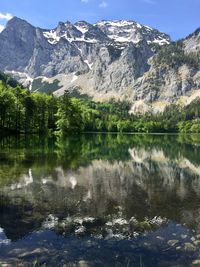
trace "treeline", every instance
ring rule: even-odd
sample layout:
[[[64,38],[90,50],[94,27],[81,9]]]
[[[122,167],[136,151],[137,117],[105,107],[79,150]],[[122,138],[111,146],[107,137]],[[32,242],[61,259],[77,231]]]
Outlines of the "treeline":
[[[111,101],[107,103],[96,103],[90,100],[83,100],[70,97],[67,92],[61,97],[57,98],[52,95],[45,94],[36,92],[32,93],[18,85],[14,87],[4,81],[0,81],[0,132],[7,132],[33,134],[43,134],[50,131],[63,134],[98,131],[99,132],[142,132],[146,133],[163,132],[200,133],[200,100],[196,100],[186,107],[182,108],[176,105],[169,105],[164,112],[160,114],[153,114],[149,113],[142,116],[128,114],[132,104],[124,101],[120,102]]]
[[[0,127],[1,131],[6,131],[20,133],[43,133],[50,129],[56,129],[55,122],[55,117],[57,110],[57,101],[54,97],[39,93],[35,93],[31,94],[29,91],[18,86],[14,88],[7,85],[5,85],[1,80],[0,85]]]

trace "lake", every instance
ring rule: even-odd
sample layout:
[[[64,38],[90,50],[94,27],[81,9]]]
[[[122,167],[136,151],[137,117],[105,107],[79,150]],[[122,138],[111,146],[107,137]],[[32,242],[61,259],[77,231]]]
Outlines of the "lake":
[[[0,266],[130,266],[148,267],[165,266],[200,266],[200,135],[127,135],[105,134],[86,134],[78,136],[63,138],[30,136],[0,138]]]

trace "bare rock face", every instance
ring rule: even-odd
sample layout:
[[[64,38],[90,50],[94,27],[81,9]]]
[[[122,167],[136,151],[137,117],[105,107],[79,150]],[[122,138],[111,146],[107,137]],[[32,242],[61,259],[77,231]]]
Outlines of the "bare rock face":
[[[36,43],[36,29],[28,23],[15,17],[10,21],[9,21],[7,25],[5,30],[1,33],[0,42],[1,51],[0,54],[0,70],[9,70],[24,71],[28,64],[33,54]]]
[[[124,99],[131,101],[144,101],[145,103],[157,101],[172,101],[193,91],[200,88],[200,76],[198,59],[200,48],[200,31],[198,30],[185,39],[176,44],[172,43],[169,36],[147,26],[142,25],[133,21],[102,21],[93,25],[85,21],[81,21],[74,24],[67,22],[60,22],[56,28],[51,30],[37,28],[23,20],[15,17],[8,22],[6,27],[0,34],[0,70],[11,74],[26,86],[30,86],[30,90],[40,90],[40,84],[45,83],[47,88],[48,83],[52,83],[56,80],[58,84],[58,88],[53,92],[57,95],[62,95],[65,90],[77,90],[84,94],[88,95],[96,100],[108,100],[109,98]],[[190,57],[196,53],[195,60]]]
[[[190,35],[184,40],[185,50],[190,53],[191,52],[199,52],[200,50],[200,28],[198,28],[194,33]]]
[[[199,29],[184,40],[179,41],[176,43],[172,43],[166,46],[161,48],[149,61],[150,67],[148,71],[142,76],[135,82],[133,96],[134,100],[141,100],[152,103],[156,101],[163,101],[164,104],[178,100],[182,97],[192,97],[193,95],[200,96],[199,92],[200,86],[200,31]]]

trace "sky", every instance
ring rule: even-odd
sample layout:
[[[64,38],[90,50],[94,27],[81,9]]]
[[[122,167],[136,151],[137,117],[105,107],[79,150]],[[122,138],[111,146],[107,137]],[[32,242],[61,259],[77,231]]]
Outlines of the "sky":
[[[55,28],[59,21],[69,21],[74,22],[82,20],[85,20],[91,23],[94,23],[101,20],[133,20],[145,25],[147,25],[169,34],[173,40],[184,38],[195,30],[200,26],[200,0],[0,0],[0,32],[5,26],[8,20],[14,16],[22,18],[34,25],[46,29]]]

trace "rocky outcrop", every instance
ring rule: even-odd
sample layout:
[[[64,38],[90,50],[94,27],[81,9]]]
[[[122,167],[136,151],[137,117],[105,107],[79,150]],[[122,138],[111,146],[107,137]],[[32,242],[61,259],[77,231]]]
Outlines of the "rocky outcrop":
[[[199,52],[200,50],[200,28],[198,28],[194,33],[190,35],[184,40],[185,50],[188,52]]]

